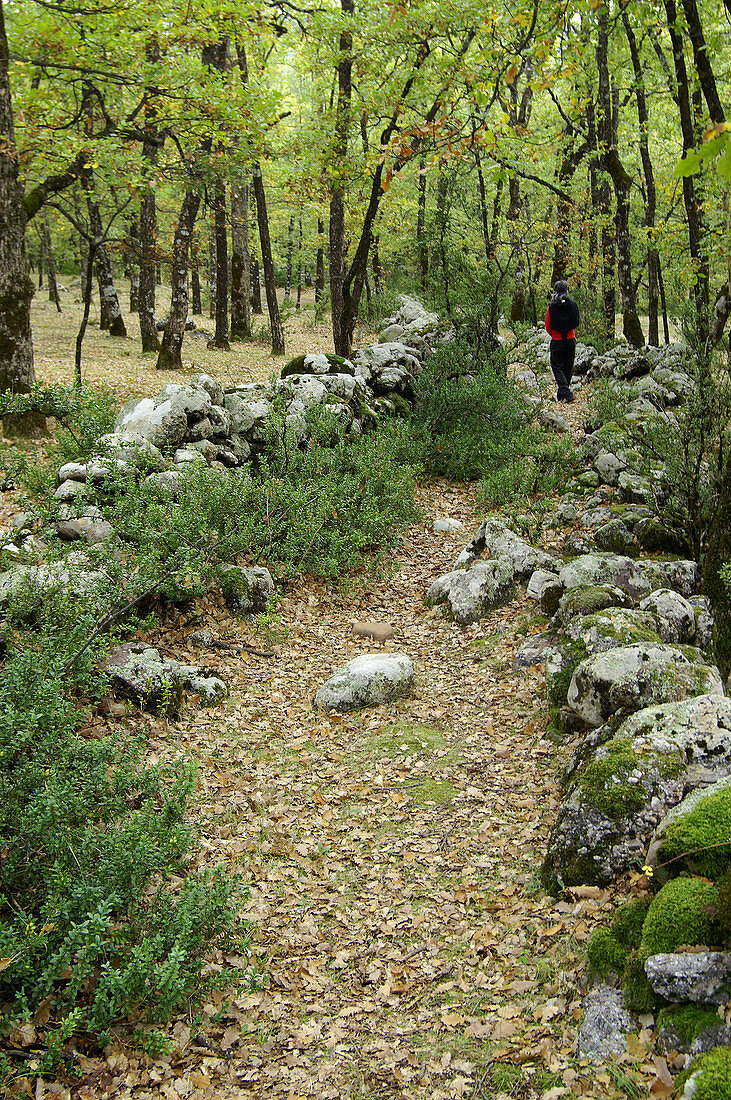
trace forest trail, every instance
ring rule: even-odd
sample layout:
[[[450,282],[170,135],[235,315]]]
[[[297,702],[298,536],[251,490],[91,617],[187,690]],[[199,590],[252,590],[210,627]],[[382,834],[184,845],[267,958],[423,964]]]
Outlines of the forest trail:
[[[426,608],[422,597],[431,580],[449,569],[469,535],[434,535],[430,525],[437,514],[461,519],[469,532],[480,521],[468,488],[439,485],[419,490],[423,520],[409,528],[386,575],[341,595],[319,583],[303,583],[280,598],[268,636],[212,607],[203,626],[228,642],[276,652],[269,657],[248,653],[209,660],[233,689],[229,701],[213,712],[188,709],[178,724],[148,718],[152,753],[164,760],[191,753],[202,769],[194,822],[203,836],[204,862],[241,870],[251,886],[245,910],[260,987],[211,998],[201,1022],[179,1019],[170,1030],[177,1049],[157,1062],[127,1058],[119,1045],[109,1059],[116,1077],[106,1095],[144,1097],[391,1097],[395,1098],[617,1096],[611,1076],[573,1064],[585,944],[594,923],[612,911],[609,890],[561,902],[544,895],[537,877],[555,807],[557,748],[543,738],[548,716],[541,674],[511,670],[512,656],[530,627],[531,602],[521,596],[466,631]],[[381,648],[351,633],[354,619],[388,620],[397,634],[385,647],[410,654],[418,672],[414,695],[387,706],[342,716],[314,712],[313,692],[337,667],[356,655]],[[225,955],[216,961],[246,968],[249,960]],[[190,656],[180,635],[175,655]]]

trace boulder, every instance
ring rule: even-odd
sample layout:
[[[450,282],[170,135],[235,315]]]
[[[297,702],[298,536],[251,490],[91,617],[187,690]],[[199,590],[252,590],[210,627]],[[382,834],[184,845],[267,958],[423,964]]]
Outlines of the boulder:
[[[468,569],[457,569],[435,580],[430,586],[426,595],[427,606],[447,604],[454,619],[459,625],[465,626],[482,618],[489,610],[506,602],[512,594],[513,572],[509,564],[501,560],[491,560],[483,563],[479,562]]]
[[[115,691],[134,702],[139,707],[172,716],[179,714],[182,703],[183,688],[187,687],[198,694],[205,705],[213,705],[223,700],[229,694],[225,684],[217,677],[200,668],[162,657],[157,649],[134,643],[127,643],[113,649],[107,656],[103,666],[110,678]]]
[[[728,1002],[731,989],[731,952],[718,951],[714,952],[698,952],[657,954],[649,957],[644,964],[647,977],[654,992],[668,1001],[675,1003],[687,1002],[724,1005]]]
[[[259,566],[247,567],[246,568],[233,565],[223,565],[218,572],[218,583],[227,606],[238,613],[246,615],[258,614],[265,611],[274,587],[273,579],[268,569]]]
[[[586,656],[645,642],[658,644],[662,641],[657,630],[657,624],[652,614],[634,609],[612,607],[587,615],[578,616],[570,620],[565,628],[567,637],[582,644],[586,651]]]
[[[614,486],[618,485],[619,475],[626,470],[626,462],[615,454],[611,452],[604,451],[600,451],[594,460],[594,468],[604,484]]]
[[[644,560],[638,563],[641,572],[644,578],[649,584],[652,591],[662,588],[669,588],[688,599],[698,591],[700,576],[698,564],[691,560],[675,560],[666,562],[650,560]]]
[[[661,884],[671,876],[683,872],[715,879],[721,879],[731,862],[731,845],[726,846],[721,843],[730,836],[731,810],[731,776],[706,786],[698,787],[669,811],[655,830],[648,851],[646,863],[657,869],[655,877]]]
[[[660,636],[665,643],[689,643],[693,641],[696,633],[696,621],[694,608],[682,595],[670,589],[662,588],[654,591],[640,603],[640,608],[653,614],[657,621]]]
[[[723,694],[723,684],[717,668],[705,664],[701,653],[691,647],[681,648],[650,642],[618,647],[592,656],[576,667],[568,692],[568,706],[591,726],[599,727],[613,715],[631,713],[651,705],[682,700],[696,695]]]
[[[650,581],[645,577],[639,564],[632,559],[623,555],[605,553],[583,554],[563,567],[559,575],[564,588],[568,590],[581,585],[611,585],[622,590],[633,600],[639,600],[650,594],[652,587]]]
[[[555,615],[555,625],[565,625],[574,618],[579,616],[592,614],[611,607],[628,607],[632,601],[622,589],[610,584],[585,584],[581,583],[571,588],[561,596]]]
[[[415,675],[413,663],[407,655],[400,653],[362,656],[354,659],[337,671],[317,690],[314,701],[315,708],[342,712],[384,704],[410,693],[414,683]]]
[[[493,517],[486,517],[469,543],[457,558],[454,569],[469,568],[485,554],[492,559],[497,559],[509,565],[513,578],[526,579],[538,568],[554,572],[559,563],[553,556],[532,546],[500,520]]]
[[[616,554],[636,557],[640,551],[639,543],[621,518],[614,518],[595,529],[594,540],[599,549],[608,551]]]
[[[438,517],[433,522],[432,527],[433,533],[457,533],[465,530],[464,524],[459,520],[449,517]]]
[[[577,1056],[592,1061],[600,1061],[620,1056],[626,1052],[626,1036],[637,1029],[637,1021],[625,1006],[621,991],[605,985],[597,988],[588,993],[583,1002],[584,1017],[579,1030],[577,1049]]]
[[[574,771],[551,836],[544,868],[544,880],[554,890],[559,882],[568,885],[591,884],[606,885],[643,857],[649,842],[661,820],[691,790],[731,775],[731,700],[719,695],[708,695],[644,709],[625,720],[608,740],[604,740]]]

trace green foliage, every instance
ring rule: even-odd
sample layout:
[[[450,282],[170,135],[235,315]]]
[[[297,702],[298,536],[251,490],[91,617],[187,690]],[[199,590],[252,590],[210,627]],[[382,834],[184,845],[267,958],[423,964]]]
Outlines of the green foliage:
[[[162,1020],[200,987],[204,954],[224,936],[234,936],[234,899],[240,885],[221,874],[188,876],[175,893],[171,886],[171,873],[180,874],[195,840],[183,817],[195,777],[189,768],[145,765],[142,742],[122,729],[101,739],[81,736],[86,713],[76,696],[96,692],[93,668],[101,654],[88,651],[82,660],[69,662],[80,641],[68,603],[52,600],[32,634],[10,643],[0,684],[0,840],[3,856],[0,866],[0,997],[5,1007],[4,1026],[31,1016],[44,998],[52,997],[54,1031],[49,1031],[48,1061],[59,1058],[69,1029],[83,1028],[97,1034],[130,1010]]]
[[[663,834],[661,847],[658,854],[661,862],[682,861],[685,857],[695,873],[714,880],[723,877],[731,863],[731,844],[722,843],[731,836],[731,788],[703,798],[692,811],[670,824]]]
[[[0,416],[10,413],[19,414],[34,413],[57,421],[60,429],[56,433],[56,457],[63,461],[89,456],[101,436],[113,430],[116,413],[116,399],[110,390],[104,387],[95,386],[67,387],[58,382],[50,386],[36,385],[28,394],[13,394],[7,393],[0,395]]]

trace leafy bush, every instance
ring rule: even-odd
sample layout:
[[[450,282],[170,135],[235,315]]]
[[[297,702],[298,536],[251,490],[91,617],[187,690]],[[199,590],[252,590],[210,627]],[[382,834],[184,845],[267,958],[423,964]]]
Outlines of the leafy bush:
[[[4,1027],[31,1017],[49,997],[48,1059],[62,1056],[62,1035],[79,1028],[98,1035],[129,1011],[163,1020],[201,985],[204,952],[234,934],[234,899],[240,885],[220,873],[189,876],[176,894],[171,887],[171,873],[181,873],[195,841],[183,818],[194,778],[191,768],[150,767],[143,762],[143,743],[121,729],[101,739],[82,736],[86,710],[79,706],[78,695],[95,691],[91,671],[102,654],[87,650],[78,661],[72,659],[78,646],[67,596],[63,593],[31,633],[9,639],[0,691],[0,997],[5,1007]]]
[[[96,386],[66,387],[58,382],[49,386],[37,385],[27,394],[15,394],[5,393],[0,396],[0,417],[9,412],[19,415],[31,413],[57,420],[59,427],[56,436],[56,455],[62,461],[69,461],[81,456],[86,457],[90,455],[96,443],[101,436],[113,430],[116,413],[116,399],[110,389]]]

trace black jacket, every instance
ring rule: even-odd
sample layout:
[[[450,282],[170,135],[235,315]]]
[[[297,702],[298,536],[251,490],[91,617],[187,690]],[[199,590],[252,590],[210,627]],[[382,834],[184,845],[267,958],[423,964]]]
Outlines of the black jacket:
[[[580,319],[579,309],[575,301],[569,297],[559,299],[554,298],[550,303],[548,309],[551,329],[561,335],[565,339],[567,334],[578,326]]]

